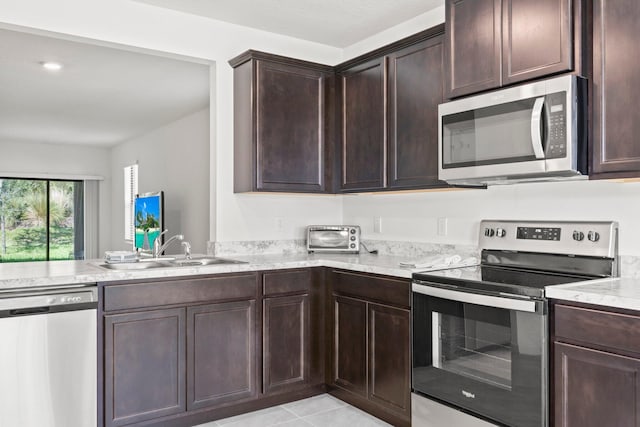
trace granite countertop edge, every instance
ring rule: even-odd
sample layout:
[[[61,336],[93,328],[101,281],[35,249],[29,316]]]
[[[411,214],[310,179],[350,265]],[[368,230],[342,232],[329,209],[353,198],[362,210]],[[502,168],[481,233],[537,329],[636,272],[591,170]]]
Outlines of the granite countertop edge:
[[[606,307],[640,311],[640,279],[636,278],[626,278],[607,278],[584,282],[560,285],[549,286],[545,288],[546,297],[553,299],[601,306]]]
[[[328,254],[319,255],[296,254],[294,255],[266,255],[234,256],[229,258],[247,262],[242,264],[155,268],[139,270],[110,270],[99,266],[105,262],[101,260],[36,262],[0,264],[0,292],[25,291],[30,289],[120,281],[157,279],[175,277],[216,274],[313,267],[330,267],[410,279],[413,270],[399,266],[399,262],[407,257],[362,254],[358,255]]]

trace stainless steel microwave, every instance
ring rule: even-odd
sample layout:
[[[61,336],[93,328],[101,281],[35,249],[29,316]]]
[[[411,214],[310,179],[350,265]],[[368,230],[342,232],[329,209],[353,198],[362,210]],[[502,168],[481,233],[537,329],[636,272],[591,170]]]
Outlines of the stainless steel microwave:
[[[439,172],[439,179],[454,185],[476,185],[575,178],[586,178],[587,171],[586,110],[586,85],[584,79],[570,75],[558,77],[453,101],[439,105]]]
[[[353,253],[358,253],[360,245],[360,226],[338,225],[311,225],[307,227],[307,248],[308,252]]]

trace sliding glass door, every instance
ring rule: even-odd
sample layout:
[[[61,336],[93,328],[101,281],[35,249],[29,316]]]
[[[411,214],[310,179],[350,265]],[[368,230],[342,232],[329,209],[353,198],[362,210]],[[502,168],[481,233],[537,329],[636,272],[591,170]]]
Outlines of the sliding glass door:
[[[58,180],[0,178],[0,262],[38,261],[80,259],[84,259],[84,205],[83,182]]]

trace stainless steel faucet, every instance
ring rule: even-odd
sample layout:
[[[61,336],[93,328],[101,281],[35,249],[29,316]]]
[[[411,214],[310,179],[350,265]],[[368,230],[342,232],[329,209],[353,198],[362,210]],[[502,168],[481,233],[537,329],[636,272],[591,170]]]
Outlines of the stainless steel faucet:
[[[176,240],[183,241],[184,239],[184,235],[180,234],[175,235],[169,238],[164,244],[160,245],[161,236],[168,232],[168,228],[161,233],[157,237],[154,241],[152,254],[154,258],[158,258],[171,243]]]

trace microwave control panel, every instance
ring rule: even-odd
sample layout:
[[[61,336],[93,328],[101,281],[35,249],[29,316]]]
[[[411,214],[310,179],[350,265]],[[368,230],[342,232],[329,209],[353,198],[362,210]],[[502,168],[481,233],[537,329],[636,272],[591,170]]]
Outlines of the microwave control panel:
[[[567,112],[566,103],[566,92],[559,92],[550,94],[545,97],[545,107],[547,110],[547,143],[545,151],[545,157],[549,159],[556,158],[562,158],[566,156],[567,146],[567,120],[571,118],[566,117]]]

